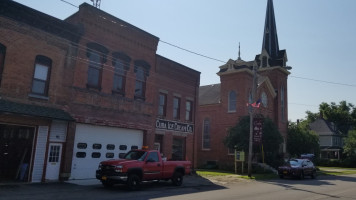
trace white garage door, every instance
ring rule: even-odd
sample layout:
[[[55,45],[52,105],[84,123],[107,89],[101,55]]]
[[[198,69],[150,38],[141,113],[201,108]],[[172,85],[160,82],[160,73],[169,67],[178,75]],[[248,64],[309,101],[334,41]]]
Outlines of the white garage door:
[[[74,143],[73,155],[73,159],[70,179],[88,179],[95,178],[95,172],[98,167],[98,165],[102,160],[115,159],[119,158],[119,155],[127,152],[132,149],[141,148],[143,143],[143,131],[137,130],[91,125],[81,124],[77,124]]]

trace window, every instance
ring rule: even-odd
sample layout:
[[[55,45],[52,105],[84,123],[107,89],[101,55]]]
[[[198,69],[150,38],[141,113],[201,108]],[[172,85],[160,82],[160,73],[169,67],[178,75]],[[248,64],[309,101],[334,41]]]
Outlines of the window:
[[[93,152],[92,154],[92,158],[100,158],[101,157],[101,153],[99,152]]]
[[[38,95],[44,96],[48,96],[49,80],[49,76],[51,68],[52,63],[51,59],[48,58],[44,56],[39,55],[37,56],[36,57],[35,63],[35,67],[32,85],[32,93]]]
[[[167,95],[162,93],[160,93],[159,96],[159,102],[158,115],[161,116],[166,116],[166,108],[167,104],[166,106]]]
[[[78,143],[77,146],[78,149],[86,149],[87,147],[87,143]]]
[[[118,93],[124,95],[125,93],[126,77],[126,73],[129,69],[129,64],[131,60],[131,58],[127,56],[127,55],[123,53],[122,53],[117,52],[113,53],[113,59],[112,63],[114,68],[113,89],[114,94],[115,93]]]
[[[101,149],[102,147],[102,145],[97,143],[94,143],[92,147],[94,148],[92,149]]]
[[[119,148],[121,150],[127,150],[127,145],[120,145]]]
[[[236,97],[236,93],[235,91],[231,91],[229,92],[228,101],[228,112],[236,112],[236,104],[237,100]]]
[[[101,77],[103,64],[103,59],[101,55],[99,53],[95,52],[91,52],[90,56],[89,57],[89,62],[88,75],[87,86],[89,87],[96,88],[100,88]]]
[[[282,84],[281,89],[281,120],[284,121],[285,121],[285,100],[284,96],[285,96],[284,86]]]
[[[180,98],[176,97],[174,97],[173,100],[173,119],[180,119]]]
[[[106,56],[108,52],[108,51],[105,47],[95,43],[88,43],[87,46],[87,56],[89,60],[89,63],[87,75],[87,87],[90,88],[95,88],[100,90],[101,88],[101,80],[102,72],[104,65],[106,62]]]
[[[158,153],[156,152],[151,152],[148,156],[146,160],[146,161],[155,162],[159,162],[159,160]]]
[[[77,158],[85,158],[86,157],[86,153],[84,152],[77,152],[76,155]]]
[[[114,153],[109,152],[107,153],[106,154],[106,158],[114,158]]]
[[[205,119],[203,123],[203,140],[202,144],[203,142],[202,148],[205,149],[210,149],[210,121],[209,119]]]
[[[267,96],[265,92],[262,92],[261,97],[262,105],[265,107],[269,106],[268,105],[268,101]]]
[[[131,150],[137,150],[138,148],[138,146],[133,145],[132,147],[131,145]]]
[[[147,62],[140,60],[136,61],[135,62],[135,67],[134,72],[136,73],[135,92],[135,99],[138,99],[145,100],[146,84],[146,79],[149,74],[150,65]]]
[[[262,61],[262,67],[267,67],[267,57],[265,56],[263,56]]]
[[[106,145],[107,150],[114,150],[115,149],[115,145],[113,144],[107,144],[107,147]]]
[[[186,109],[185,120],[187,121],[191,121],[189,122],[193,121],[192,118],[193,118],[192,107],[193,104],[192,101],[186,101]]]
[[[48,159],[48,162],[57,162],[59,161],[60,151],[61,146],[57,145],[51,145],[50,147],[50,151]]]
[[[144,68],[139,66],[139,67],[136,68],[136,75],[135,92],[135,97],[143,99],[145,95],[145,91],[146,81],[145,71]]]
[[[0,43],[0,86],[1,84],[2,76],[4,68],[5,55],[6,51],[6,47]]]

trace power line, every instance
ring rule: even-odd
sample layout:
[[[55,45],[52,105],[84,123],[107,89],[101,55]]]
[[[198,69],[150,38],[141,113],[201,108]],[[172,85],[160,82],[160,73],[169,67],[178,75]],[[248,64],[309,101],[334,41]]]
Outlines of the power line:
[[[79,8],[79,7],[71,3],[64,0],[59,0],[66,3],[77,8]]]
[[[184,51],[200,56],[205,58],[223,63],[227,63],[226,62],[219,59],[208,56],[205,55],[182,47],[159,39],[159,41],[166,44]],[[351,87],[356,87],[356,85],[343,83],[327,81],[309,78],[297,76],[290,75],[290,77],[301,79],[318,82],[330,84],[346,86]],[[93,41],[93,40],[83,36],[79,34],[68,30],[63,30],[65,31],[79,36],[88,41],[91,41],[97,43],[97,41]],[[59,0],[61,1],[77,8],[79,8],[79,7],[71,3],[64,0]],[[120,24],[122,22],[118,22],[101,17],[103,20],[107,20],[114,23],[118,23]],[[83,50],[84,48],[87,49],[86,45],[81,47]],[[44,23],[49,23],[42,20],[40,20]],[[129,28],[131,28],[127,26],[125,26],[123,27]],[[110,49],[109,50],[115,51],[117,50]],[[103,46],[105,46],[105,45],[98,43],[99,44]],[[110,57],[112,56],[107,56]]]
[[[193,54],[206,58],[220,62],[225,63],[227,62],[217,59],[207,56],[204,55],[190,50],[188,50],[179,46],[166,42],[160,39],[159,41],[161,42],[169,45],[182,50],[185,51],[186,51]]]
[[[356,85],[342,83],[334,82],[327,81],[314,79],[310,78],[301,77],[297,76],[290,75],[290,77],[302,79],[312,81],[325,83],[337,85],[340,85],[352,87],[356,87]]]

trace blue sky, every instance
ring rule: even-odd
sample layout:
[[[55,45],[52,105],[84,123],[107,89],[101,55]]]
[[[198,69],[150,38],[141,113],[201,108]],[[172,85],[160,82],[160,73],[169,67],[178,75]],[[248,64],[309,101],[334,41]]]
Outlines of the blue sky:
[[[289,120],[293,120],[305,118],[307,110],[317,113],[319,104],[323,102],[329,103],[334,102],[338,103],[343,100],[356,105],[356,0],[274,0],[274,5],[280,49],[287,49],[288,65],[293,66],[288,81]],[[267,0],[152,0],[148,1],[136,0],[102,0],[100,9],[156,36],[161,40],[218,60],[236,59],[238,55],[238,43],[241,42],[241,59],[248,61],[254,59],[255,55],[261,53],[263,31]],[[218,61],[195,55],[160,42],[156,53],[201,72],[201,85],[220,83],[219,78],[216,74],[223,63]],[[79,9],[60,0],[15,0],[18,2],[60,19],[65,19]],[[84,2],[92,4],[90,0],[65,0],[77,6]]]

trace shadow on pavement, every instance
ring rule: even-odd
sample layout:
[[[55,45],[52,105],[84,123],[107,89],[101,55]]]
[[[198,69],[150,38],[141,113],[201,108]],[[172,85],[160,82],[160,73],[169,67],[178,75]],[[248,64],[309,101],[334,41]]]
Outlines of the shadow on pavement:
[[[5,199],[9,200],[16,199],[49,199],[53,200],[60,199],[87,199],[99,199],[103,200],[108,199],[140,199],[145,200],[150,199],[170,197],[178,195],[197,193],[201,192],[227,189],[225,187],[215,184],[209,180],[197,175],[184,176],[183,186],[172,186],[171,181],[149,182],[143,183],[140,190],[136,191],[129,191],[125,185],[116,185],[111,188],[104,188],[99,181],[95,182],[95,180],[89,180],[87,185],[84,180],[80,181],[78,185],[74,182],[38,183],[16,184],[7,185],[5,184],[0,185],[0,199]]]

